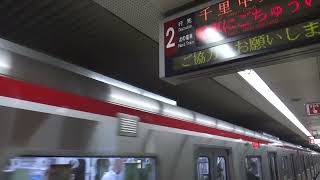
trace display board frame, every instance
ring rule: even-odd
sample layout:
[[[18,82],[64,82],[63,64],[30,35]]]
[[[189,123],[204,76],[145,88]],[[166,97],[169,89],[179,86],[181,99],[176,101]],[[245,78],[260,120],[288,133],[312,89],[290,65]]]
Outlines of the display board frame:
[[[193,8],[187,10],[164,19],[160,24],[159,30],[160,34],[159,39],[159,77],[171,83],[176,84],[192,80],[199,78],[211,77],[216,76],[237,72],[237,71],[249,68],[253,68],[284,62],[284,58],[286,62],[295,58],[292,57],[293,53],[297,58],[301,55],[305,56],[306,53],[314,54],[318,54],[319,49],[317,46],[318,41],[312,41],[309,43],[305,43],[296,47],[292,48],[291,47],[281,48],[278,52],[274,51],[264,51],[249,56],[251,57],[246,59],[246,55],[230,62],[222,63],[218,65],[214,65],[208,66],[194,70],[183,73],[174,74],[170,74],[166,72],[165,52],[164,43],[164,23],[174,20],[178,18],[201,10],[209,6],[211,6],[224,1],[212,1]],[[310,16],[300,20],[295,24],[299,24],[302,22],[307,22],[316,18]],[[251,32],[246,34],[242,37],[250,37],[261,34],[261,32]],[[263,31],[269,32],[270,31],[280,29],[273,27],[271,28],[267,28]],[[288,27],[287,23],[283,23],[280,27]],[[241,37],[243,35],[239,35],[237,38]],[[273,52],[273,55],[268,53]]]

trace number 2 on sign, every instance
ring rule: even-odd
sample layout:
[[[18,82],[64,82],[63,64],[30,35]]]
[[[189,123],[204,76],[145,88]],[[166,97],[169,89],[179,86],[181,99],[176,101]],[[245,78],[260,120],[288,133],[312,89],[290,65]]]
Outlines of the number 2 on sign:
[[[167,37],[171,36],[170,37],[169,41],[166,46],[167,49],[175,47],[175,43],[173,41],[175,34],[175,32],[173,27],[169,27],[167,30],[166,34],[166,38]]]

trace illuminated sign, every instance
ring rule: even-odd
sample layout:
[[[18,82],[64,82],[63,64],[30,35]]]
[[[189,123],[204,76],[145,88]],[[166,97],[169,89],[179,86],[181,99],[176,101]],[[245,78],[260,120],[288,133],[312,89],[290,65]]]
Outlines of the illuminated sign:
[[[254,36],[242,39],[203,50],[180,56],[172,58],[168,63],[173,71],[177,72],[185,70],[190,70],[213,65],[238,59],[251,56],[265,52],[278,50],[285,49],[288,47],[294,47],[294,45],[308,44],[312,41],[320,39],[320,20],[315,20],[304,23],[296,25],[291,27],[285,28]],[[316,112],[320,113],[320,109]]]
[[[320,139],[309,139],[309,144],[311,145],[320,144]]]
[[[307,114],[310,116],[319,116],[320,114],[320,103],[311,103],[306,105],[307,110]],[[320,33],[320,32],[318,33],[319,35]]]
[[[254,142],[252,142],[252,147],[255,149],[259,149],[260,147],[260,143]]]
[[[309,139],[309,144],[311,145],[315,145],[316,143],[315,144],[315,139]]]
[[[320,1],[312,0],[276,0],[272,1],[268,0],[228,0],[209,6],[189,14],[173,19],[171,18],[163,24],[163,33],[161,37],[163,40],[162,49],[165,72],[165,76],[172,76],[194,71],[200,68],[207,68],[218,63],[241,58],[264,51],[272,49],[277,51],[287,44],[295,44],[302,41],[319,39],[319,21],[314,19],[319,18],[319,13]]]

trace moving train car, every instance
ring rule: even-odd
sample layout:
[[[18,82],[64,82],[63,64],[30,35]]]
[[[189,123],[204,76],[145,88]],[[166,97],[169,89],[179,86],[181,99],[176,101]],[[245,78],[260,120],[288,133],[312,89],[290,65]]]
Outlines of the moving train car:
[[[7,41],[0,39],[0,112],[1,116],[0,135],[0,155],[1,179],[16,180],[71,180],[208,180],[309,180],[317,178],[320,169],[319,164],[320,157],[318,153],[302,147],[284,142],[270,135],[256,132],[176,106],[174,102],[128,86],[126,90],[119,87],[119,83],[101,75]]]

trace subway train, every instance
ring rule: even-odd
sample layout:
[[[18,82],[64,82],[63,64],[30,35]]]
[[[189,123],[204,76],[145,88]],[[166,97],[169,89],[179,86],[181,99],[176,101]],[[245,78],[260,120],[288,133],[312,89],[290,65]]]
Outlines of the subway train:
[[[16,180],[151,180],[308,180],[317,179],[320,169],[320,157],[318,153],[303,147],[282,141],[275,137],[264,133],[255,132],[220,120],[179,107],[173,101],[111,79],[102,75],[68,63],[47,55],[2,39],[0,39],[0,112],[1,116],[0,135],[0,157],[1,179]]]

